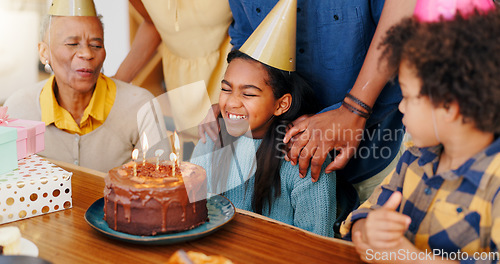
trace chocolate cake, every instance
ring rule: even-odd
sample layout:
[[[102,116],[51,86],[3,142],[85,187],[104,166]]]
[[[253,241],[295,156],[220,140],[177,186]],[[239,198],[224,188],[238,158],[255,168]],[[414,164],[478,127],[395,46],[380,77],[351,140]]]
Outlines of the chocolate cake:
[[[118,231],[135,235],[144,235],[149,236],[164,233],[178,232],[194,228],[207,221],[208,215],[206,204],[206,172],[202,167],[186,162],[180,162],[180,168],[176,166],[176,172],[173,176],[171,163],[162,162],[156,169],[156,164],[136,162],[136,175],[134,175],[134,163],[130,162],[122,166],[110,170],[105,178],[104,201],[104,218],[110,228]]]

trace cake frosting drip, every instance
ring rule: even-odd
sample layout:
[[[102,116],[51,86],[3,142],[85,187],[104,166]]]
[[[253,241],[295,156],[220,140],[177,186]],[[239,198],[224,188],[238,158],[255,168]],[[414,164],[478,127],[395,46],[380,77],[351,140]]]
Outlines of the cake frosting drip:
[[[134,163],[128,163],[109,172],[105,179],[106,186],[104,190],[105,204],[105,219],[112,229],[121,231],[127,223],[135,226],[135,218],[140,217],[132,211],[137,210],[143,214],[154,213],[152,208],[149,212],[148,207],[154,208],[154,204],[159,204],[161,211],[161,229],[157,231],[152,230],[151,234],[172,232],[176,230],[168,225],[168,217],[176,218],[183,230],[191,228],[202,223],[206,220],[206,174],[204,169],[199,166],[182,161],[173,176],[171,162],[162,162],[156,170],[156,164],[146,162],[143,166],[142,162],[136,164],[136,175],[134,175]],[[191,217],[201,215],[204,220],[191,226]],[[123,209],[123,219],[120,219],[119,208]]]

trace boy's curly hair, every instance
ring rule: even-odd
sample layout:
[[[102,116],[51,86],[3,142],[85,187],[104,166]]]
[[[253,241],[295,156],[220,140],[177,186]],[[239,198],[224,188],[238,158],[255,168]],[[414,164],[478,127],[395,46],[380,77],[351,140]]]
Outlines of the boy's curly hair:
[[[500,134],[500,11],[498,9],[487,14],[474,14],[465,19],[457,13],[455,20],[432,23],[425,23],[419,22],[412,18],[405,19],[390,29],[381,44],[383,51],[381,62],[385,62],[389,68],[397,72],[401,61],[407,61],[410,66],[415,68],[417,76],[422,80],[420,95],[429,97],[434,105],[447,107],[450,102],[457,102],[464,122],[473,122],[478,130]]]

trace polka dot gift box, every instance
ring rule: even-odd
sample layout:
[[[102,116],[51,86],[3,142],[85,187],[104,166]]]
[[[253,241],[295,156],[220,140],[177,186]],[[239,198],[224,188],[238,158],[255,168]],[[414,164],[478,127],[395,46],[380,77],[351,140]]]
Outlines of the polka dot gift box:
[[[72,202],[71,181],[72,173],[64,170],[59,167],[36,155],[32,155],[24,159],[19,160],[18,169],[0,175],[0,224],[6,223],[35,216],[67,209],[72,207]]]

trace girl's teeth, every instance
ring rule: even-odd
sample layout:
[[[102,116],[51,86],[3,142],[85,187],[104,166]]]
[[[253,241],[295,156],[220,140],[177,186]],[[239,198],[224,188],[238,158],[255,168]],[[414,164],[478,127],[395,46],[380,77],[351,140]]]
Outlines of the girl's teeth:
[[[247,117],[245,116],[238,115],[228,114],[228,117],[233,120],[237,120],[244,119]]]

